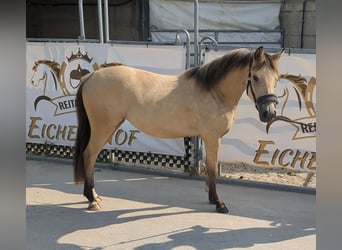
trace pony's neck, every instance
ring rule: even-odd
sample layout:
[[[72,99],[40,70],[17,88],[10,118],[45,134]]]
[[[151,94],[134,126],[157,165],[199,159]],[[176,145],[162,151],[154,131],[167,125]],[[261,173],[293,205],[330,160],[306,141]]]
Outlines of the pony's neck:
[[[231,72],[226,75],[217,86],[217,91],[223,95],[224,97],[223,99],[225,103],[223,104],[228,108],[234,108],[238,105],[239,101],[247,86],[248,76],[249,70],[249,66],[244,66],[246,67],[242,67],[237,70]]]

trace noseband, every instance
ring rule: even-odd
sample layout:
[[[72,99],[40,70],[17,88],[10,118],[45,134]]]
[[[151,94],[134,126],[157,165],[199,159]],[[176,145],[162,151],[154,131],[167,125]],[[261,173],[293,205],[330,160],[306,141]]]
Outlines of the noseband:
[[[278,104],[278,99],[276,95],[274,94],[268,94],[261,96],[257,98],[256,97],[254,90],[252,86],[251,74],[251,70],[253,59],[252,59],[250,63],[249,68],[248,78],[246,90],[247,95],[248,97],[248,92],[250,88],[255,104],[257,111],[261,106],[261,105],[273,103],[276,104]]]

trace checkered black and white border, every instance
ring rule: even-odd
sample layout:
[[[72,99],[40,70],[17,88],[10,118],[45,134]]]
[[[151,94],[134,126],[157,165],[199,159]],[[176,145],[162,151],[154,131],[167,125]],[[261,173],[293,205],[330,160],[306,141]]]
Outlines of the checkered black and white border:
[[[165,167],[182,168],[186,171],[190,171],[194,166],[195,147],[194,144],[195,142],[194,137],[185,137],[184,140],[185,152],[185,156],[176,156],[142,152],[125,151],[117,150],[102,150],[99,155],[97,159],[98,162],[113,163],[113,164],[138,165],[149,167]],[[26,153],[30,154],[54,157],[65,158],[71,159],[73,156],[73,147],[60,145],[44,144],[26,143]]]

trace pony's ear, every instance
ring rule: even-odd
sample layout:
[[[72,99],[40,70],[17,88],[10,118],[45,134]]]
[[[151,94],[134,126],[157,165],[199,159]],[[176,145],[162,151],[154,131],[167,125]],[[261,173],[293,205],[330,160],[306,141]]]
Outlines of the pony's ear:
[[[262,45],[261,47],[260,47],[257,49],[256,50],[254,53],[254,60],[257,62],[263,62],[265,59],[264,50]]]
[[[285,50],[285,48],[282,48],[281,51],[278,52],[272,55],[272,59],[275,60],[279,60],[282,55],[284,54]]]

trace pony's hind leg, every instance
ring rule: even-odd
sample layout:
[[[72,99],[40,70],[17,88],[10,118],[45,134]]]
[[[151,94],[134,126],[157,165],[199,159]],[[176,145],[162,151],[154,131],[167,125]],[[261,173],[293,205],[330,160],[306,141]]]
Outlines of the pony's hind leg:
[[[89,202],[89,207],[88,205],[89,210],[91,210],[95,211],[100,210],[100,207],[99,202],[102,200],[96,192],[94,186],[94,168],[97,157],[103,146],[103,143],[95,142],[95,141],[91,139],[94,137],[91,137],[88,145],[83,153],[84,165],[85,174],[84,189],[83,193],[86,198],[87,198]]]
[[[83,153],[84,166],[85,176],[84,186],[84,190],[83,194],[89,200],[89,205],[88,209],[94,211],[100,210],[100,206],[99,203],[102,199],[100,197],[96,192],[94,186],[94,168],[96,161],[98,155],[105,144],[109,136],[113,133],[113,129],[108,129],[106,130],[102,128],[100,129],[92,129],[90,139],[88,144],[86,148]],[[115,130],[119,125],[114,127],[114,131]]]

